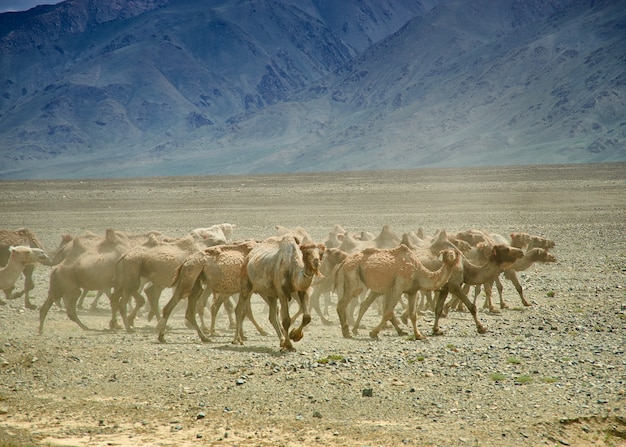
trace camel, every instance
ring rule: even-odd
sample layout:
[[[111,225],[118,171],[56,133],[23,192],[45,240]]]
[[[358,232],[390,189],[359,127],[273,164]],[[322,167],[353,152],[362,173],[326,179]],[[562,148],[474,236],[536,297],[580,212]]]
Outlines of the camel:
[[[62,298],[65,306],[67,316],[84,330],[90,329],[77,318],[76,305],[82,289],[93,290],[105,290],[113,286],[116,262],[123,254],[131,248],[130,242],[124,234],[107,228],[104,239],[94,239],[92,232],[74,239],[70,250],[65,259],[53,268],[51,274],[48,295],[46,300],[40,309],[39,333],[42,334],[44,322],[51,305]]]
[[[468,298],[462,288],[463,284],[475,285],[484,283],[488,281],[493,280],[503,271],[510,267],[513,263],[522,258],[524,254],[523,250],[504,244],[498,244],[494,245],[483,242],[478,244],[477,249],[485,252],[488,260],[485,264],[479,265],[472,264],[465,256],[462,264],[464,269],[453,272],[445,286],[439,291],[436,303],[435,318],[432,331],[433,335],[444,335],[439,326],[439,320],[442,314],[447,295],[451,293],[462,301],[471,313],[476,325],[478,333],[483,334],[487,332],[487,330],[478,319],[476,307]]]
[[[339,251],[331,254],[323,263],[323,276],[319,279],[315,281],[313,293],[310,301],[311,305],[316,311],[324,324],[331,324],[331,322],[324,317],[319,304],[319,297],[323,294],[328,297],[324,314],[328,314],[328,303],[330,300],[330,293],[335,287],[334,281],[335,279],[335,274],[330,274],[345,257],[345,255],[355,253],[370,248],[393,248],[399,245],[401,240],[390,228],[387,224],[383,226],[378,236],[374,237],[368,233],[364,232],[357,236],[345,231],[342,227],[336,225],[334,229],[334,234],[341,234],[341,243],[336,247]],[[356,305],[356,300],[350,303],[351,308],[347,315],[351,323],[353,320],[353,310]],[[341,259],[337,259],[336,255],[340,255]],[[333,232],[328,235],[330,239]]]
[[[423,266],[430,270],[439,270],[443,265],[441,254],[444,250],[451,250],[456,253],[459,251],[455,244],[449,240],[452,239],[443,228],[437,232],[433,238],[428,238],[423,235],[423,230],[419,236],[412,232],[403,234],[401,243],[410,248],[414,253]],[[367,310],[381,294],[371,292],[361,304],[357,318],[353,325],[353,333],[357,335],[359,326],[362,318]],[[403,322],[407,322],[411,312],[409,308],[413,308],[412,312],[416,312],[415,298],[412,295],[409,299],[409,305],[402,316]],[[406,335],[399,325],[397,320],[394,315],[390,320],[399,335]],[[419,290],[423,297],[427,297],[431,298],[432,293],[435,289],[422,287]],[[460,269],[460,256],[453,260],[449,258],[449,262],[457,263],[456,268]],[[413,244],[418,241],[418,245]],[[434,311],[434,302],[432,306]]]
[[[35,234],[29,228],[21,228],[16,231],[0,229],[0,267],[6,266],[11,255],[10,250],[10,246],[28,246],[44,250],[43,246]],[[13,289],[11,286],[9,294],[5,293],[7,299],[17,299],[24,295],[24,304],[27,309],[35,310],[37,306],[30,301],[29,292],[34,289],[35,285],[32,276],[36,264],[27,264],[24,269],[23,273],[25,278],[24,287],[21,291],[11,293]],[[45,260],[39,263],[49,266],[51,261],[49,257]]]
[[[42,249],[22,245],[18,246],[13,246],[9,247],[9,251],[10,255],[6,266],[0,269],[0,287],[5,293],[8,299],[17,299],[12,297],[11,292],[16,282],[27,266],[32,266],[38,263],[51,261],[48,256]],[[4,305],[7,303],[1,300],[0,305]]]
[[[511,242],[511,246],[523,249],[529,250],[533,248],[542,248],[548,250],[555,247],[555,242],[549,239],[538,236],[528,234],[528,233],[519,232],[517,233],[511,233],[510,236]]]
[[[112,306],[112,319],[109,326],[113,329],[117,327],[116,314],[119,309],[126,330],[131,331],[138,311],[146,301],[140,291],[142,280],[151,282],[151,288],[148,294],[151,315],[159,316],[158,305],[158,300],[163,289],[172,287],[177,268],[182,264],[186,257],[201,250],[201,246],[191,235],[181,238],[164,238],[160,239],[151,235],[146,242],[140,245],[133,247],[121,256],[115,266],[115,288],[111,298]],[[129,315],[126,309],[131,296],[135,299],[136,303]]]
[[[349,254],[338,248],[327,248],[319,270],[323,276],[316,278],[313,284],[313,291],[310,300],[310,306],[315,310],[323,324],[328,325],[333,324],[324,316],[328,314],[327,310],[323,313],[320,307],[320,301],[319,299],[322,294],[330,295],[335,286],[334,281],[334,271]],[[328,307],[328,303],[326,303],[326,310]]]
[[[524,271],[531,267],[535,262],[546,263],[556,262],[556,258],[545,249],[535,247],[525,252],[524,257],[515,262],[511,267],[503,272],[504,277],[512,282],[521,299],[523,305],[528,307],[532,305],[524,296],[522,287],[516,272]],[[486,298],[483,307],[497,313],[498,310],[493,306],[491,299],[492,294],[491,290],[495,281],[499,296],[501,310],[508,307],[503,298],[503,288],[498,276],[494,281],[489,281],[484,284]],[[474,304],[480,289],[480,284],[475,287],[475,293]]]
[[[232,243],[234,231],[236,230],[237,226],[229,223],[224,223],[220,224],[217,224],[210,227],[202,228],[196,228],[189,233],[196,239],[205,242],[205,245],[210,246],[226,244]]]
[[[298,237],[289,234],[281,237],[271,237],[256,245],[245,258],[242,274],[240,296],[236,308],[236,328],[233,344],[242,344],[244,340],[242,325],[244,316],[252,293],[258,293],[269,306],[269,319],[280,341],[281,350],[295,350],[290,340],[299,341],[303,336],[303,329],[311,320],[308,301],[313,277],[320,274],[319,269],[325,249],[324,244],[302,244]],[[289,304],[292,294],[298,299],[300,307],[304,313],[300,326],[290,331],[291,319],[289,313]],[[282,328],[278,322],[278,307],[279,303]]]
[[[224,300],[239,292],[241,276],[241,271],[246,256],[256,244],[253,240],[238,244],[220,245],[204,249],[203,251],[194,253],[186,257],[176,270],[173,283],[174,291],[170,300],[163,308],[163,315],[157,326],[158,338],[159,342],[165,342],[164,332],[170,315],[172,311],[181,299],[188,298],[186,317],[187,321],[195,328],[201,340],[206,343],[208,339],[204,334],[205,329],[210,334],[214,334],[214,326],[217,312]],[[208,297],[212,292],[215,296],[211,309],[212,319],[210,330],[204,323],[203,313]],[[256,323],[249,308],[247,315],[261,334],[266,335],[264,330]],[[195,312],[201,313],[201,326],[199,328],[195,318]],[[202,284],[207,284],[202,292]]]
[[[376,339],[387,321],[391,320],[393,316],[393,310],[404,292],[409,296],[410,315],[416,340],[425,338],[416,327],[415,302],[417,291],[421,289],[430,290],[437,290],[445,284],[455,268],[459,268],[460,255],[457,251],[449,249],[442,252],[443,260],[442,266],[437,271],[431,271],[424,266],[408,246],[402,244],[392,249],[379,249],[371,248],[348,256],[341,265],[338,271],[338,285],[343,281],[337,307],[337,312],[340,320],[343,337],[351,338],[346,316],[346,307],[351,300],[361,293],[364,287],[370,289],[370,294],[385,295],[384,311],[380,324],[370,332],[370,337]]]

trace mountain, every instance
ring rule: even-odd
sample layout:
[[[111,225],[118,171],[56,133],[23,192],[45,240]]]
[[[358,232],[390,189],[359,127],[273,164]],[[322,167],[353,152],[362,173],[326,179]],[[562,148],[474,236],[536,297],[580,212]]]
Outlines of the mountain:
[[[626,1],[534,0],[427,0],[298,0],[136,0],[132,2],[96,0],[68,0],[57,5],[40,7],[25,12],[0,14],[0,178],[101,177],[270,172],[615,161],[626,161],[626,45],[623,38],[626,25]]]

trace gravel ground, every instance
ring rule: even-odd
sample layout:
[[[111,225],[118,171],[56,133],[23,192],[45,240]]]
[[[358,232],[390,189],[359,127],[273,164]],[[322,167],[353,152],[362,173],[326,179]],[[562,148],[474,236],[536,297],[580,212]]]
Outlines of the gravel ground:
[[[30,227],[48,249],[56,248],[63,233],[103,232],[107,227],[130,231],[159,230],[176,237],[194,228],[225,222],[238,224],[237,238],[273,236],[275,224],[304,227],[321,242],[337,222],[352,231],[366,230],[377,234],[386,223],[398,234],[421,227],[430,235],[441,227],[453,232],[480,227],[506,235],[513,231],[524,231],[556,240],[557,263],[534,266],[520,276],[532,308],[523,308],[511,283],[505,283],[505,297],[510,307],[495,315],[482,310],[479,316],[490,332],[479,336],[468,312],[453,312],[440,322],[444,335],[415,342],[386,329],[378,341],[369,340],[367,329],[354,339],[343,339],[334,309],[329,312],[335,324],[325,327],[315,315],[293,353],[280,353],[276,336],[260,336],[246,323],[247,343],[235,347],[225,314],[219,314],[219,333],[204,345],[185,324],[180,310],[168,321],[167,344],[158,344],[153,323],[139,317],[135,333],[108,331],[110,308],[104,298],[95,312],[81,311],[80,318],[93,330],[81,331],[57,306],[50,310],[43,335],[37,335],[38,312],[25,309],[20,299],[0,308],[0,446],[49,445],[80,446],[123,446],[279,445],[372,446],[411,445],[463,446],[542,445],[611,446],[626,444],[626,164],[612,164],[261,176],[165,178],[160,179],[0,182],[1,228]],[[40,306],[46,298],[50,267],[37,267],[32,300]],[[269,332],[270,326],[260,298],[252,298],[257,319]],[[421,332],[429,335],[434,316],[427,312],[418,321]],[[362,323],[369,329],[379,322],[376,309],[371,309]]]

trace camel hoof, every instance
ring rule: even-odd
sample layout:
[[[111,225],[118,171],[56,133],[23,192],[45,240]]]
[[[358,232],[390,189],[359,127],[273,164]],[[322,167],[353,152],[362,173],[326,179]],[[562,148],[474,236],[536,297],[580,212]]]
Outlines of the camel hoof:
[[[492,308],[489,308],[489,312],[493,314],[500,314],[501,312],[500,310],[494,307],[490,307]]]
[[[37,308],[37,306],[33,304],[30,304],[30,303],[26,305],[26,308],[30,310],[36,310]]]
[[[398,336],[404,336],[408,335],[408,332],[407,332],[403,330],[398,330],[397,332]]]
[[[379,340],[378,333],[379,332],[372,331],[371,330],[369,334],[370,338],[371,338],[375,340]]]
[[[260,335],[264,337],[268,335],[269,334],[265,331],[261,329],[261,330],[258,331]]]
[[[480,334],[484,334],[488,332],[487,328],[483,326],[478,326],[477,328],[477,332]]]
[[[440,329],[433,329],[432,334],[434,336],[443,336],[444,334],[444,332]]]
[[[166,342],[165,338],[163,334],[159,334],[158,337],[159,344],[160,343],[166,343]]]
[[[427,337],[423,335],[420,333],[414,335],[414,339],[417,341],[418,340],[426,340]]]
[[[291,340],[296,341],[296,342],[301,340],[303,337],[303,331],[300,329],[295,329],[290,332],[289,337]]]

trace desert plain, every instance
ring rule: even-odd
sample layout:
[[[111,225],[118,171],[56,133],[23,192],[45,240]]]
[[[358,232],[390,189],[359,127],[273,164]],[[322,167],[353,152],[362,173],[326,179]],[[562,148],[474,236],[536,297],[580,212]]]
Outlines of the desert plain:
[[[416,341],[387,328],[378,340],[369,339],[368,332],[381,318],[373,307],[367,312],[359,337],[343,339],[334,307],[328,309],[332,325],[324,325],[315,314],[295,352],[280,352],[261,299],[252,297],[254,313],[270,335],[260,336],[248,322],[244,326],[248,339],[243,346],[232,345],[233,332],[223,311],[218,315],[218,334],[205,344],[185,325],[182,307],[168,320],[167,343],[158,343],[154,321],[138,318],[134,332],[108,330],[110,307],[104,296],[95,311],[80,310],[80,318],[91,330],[83,331],[56,305],[48,313],[43,334],[38,335],[39,311],[26,309],[21,299],[0,307],[0,446],[300,446],[424,446],[617,446],[626,444],[626,163],[231,176],[19,181],[0,181],[0,228],[31,228],[49,251],[57,247],[63,234],[102,233],[108,228],[133,232],[155,230],[181,237],[194,228],[226,222],[237,224],[236,239],[274,236],[276,225],[304,228],[321,243],[337,223],[349,231],[378,233],[386,224],[398,235],[422,228],[428,236],[443,228],[452,233],[473,228],[502,234],[523,231],[555,240],[556,263],[534,265],[519,276],[532,307],[524,307],[511,283],[504,282],[504,298],[509,306],[494,314],[482,308],[484,295],[478,296],[479,317],[489,332],[479,335],[468,312],[452,312],[441,323],[443,336],[432,336],[433,313],[421,313],[417,324],[428,339]],[[37,266],[31,300],[39,306],[46,300],[51,267]],[[163,306],[172,292],[166,289],[160,301]],[[88,294],[87,307],[96,294]]]

